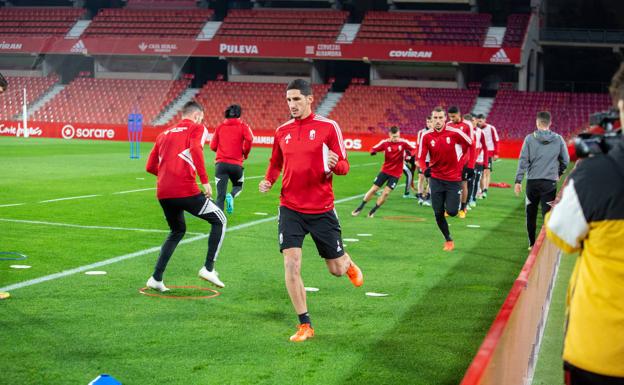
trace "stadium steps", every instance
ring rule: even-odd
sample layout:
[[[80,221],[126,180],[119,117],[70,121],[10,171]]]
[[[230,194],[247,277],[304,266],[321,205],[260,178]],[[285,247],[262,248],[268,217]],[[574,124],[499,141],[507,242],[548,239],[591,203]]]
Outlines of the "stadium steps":
[[[90,24],[92,20],[78,20],[68,32],[65,37],[67,39],[76,39],[80,37]]]
[[[484,41],[483,47],[501,47],[503,42],[506,31],[506,27],[489,27]]]
[[[478,97],[474,107],[472,111],[475,114],[483,114],[486,116],[488,116],[492,108],[494,102],[494,98],[492,98]]]
[[[317,114],[323,116],[328,117],[331,112],[338,103],[342,97],[344,93],[334,92],[328,92],[326,96],[320,104],[316,111]]]
[[[182,108],[184,104],[190,101],[199,93],[200,89],[194,88],[188,88],[182,93],[180,97],[173,102],[158,115],[152,122],[153,125],[164,125],[168,123]]]
[[[207,21],[202,28],[201,32],[199,34],[196,39],[197,40],[212,40],[215,35],[219,29],[222,23],[223,22],[215,21]]]
[[[35,101],[28,106],[28,113],[27,117],[30,119],[33,115],[36,112],[50,101],[63,90],[66,86],[60,84],[56,84],[49,88],[45,93],[44,92],[39,99]],[[13,118],[18,119],[21,117],[21,114],[18,114]]]
[[[337,38],[336,43],[345,43],[349,44],[353,42],[359,31],[361,24],[346,23],[343,26]]]

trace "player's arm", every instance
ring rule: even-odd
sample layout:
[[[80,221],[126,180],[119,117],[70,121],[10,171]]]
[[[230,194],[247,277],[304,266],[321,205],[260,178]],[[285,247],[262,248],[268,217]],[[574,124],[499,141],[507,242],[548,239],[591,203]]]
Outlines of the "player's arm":
[[[377,152],[380,152],[385,150],[385,146],[387,142],[387,140],[383,139],[385,140],[382,140],[371,148],[370,150],[370,154],[372,155],[376,155]]]
[[[515,181],[514,191],[516,195],[519,195],[521,191],[521,184],[526,172],[528,169],[530,161],[530,155],[528,142],[529,136],[527,136],[524,140],[520,155],[516,174]]]
[[[243,123],[243,143],[242,147],[243,155],[244,159],[247,159],[252,147],[253,141],[253,134],[251,128],[245,123]]]
[[[336,175],[346,175],[350,168],[347,158],[347,155],[341,131],[337,123],[331,125],[334,126],[330,128],[327,144],[330,151],[329,153],[328,162],[329,169]]]
[[[259,187],[260,192],[266,192],[270,190],[272,186],[279,177],[282,170],[283,164],[283,155],[279,143],[278,137],[276,132],[273,144],[271,158],[270,156],[269,164],[264,179],[260,182]]]
[[[559,168],[558,172],[559,176],[563,175],[569,163],[570,159],[566,144],[563,138],[564,137],[559,136],[560,140],[560,151],[558,159],[559,161]]]
[[[219,138],[219,134],[221,126],[220,124],[216,129],[211,140],[209,145],[211,150],[214,152],[216,152],[218,148]]]
[[[498,158],[499,150],[499,136],[498,136],[496,128],[493,126],[491,126],[492,134],[492,138],[494,145],[494,159],[496,159]]]
[[[208,184],[208,176],[206,171],[203,150],[205,137],[207,136],[207,129],[202,125],[194,125],[190,134],[190,151],[196,171],[202,185]]]
[[[146,171],[152,174],[157,176],[158,175],[159,163],[159,157],[158,155],[159,151],[159,147],[158,142],[156,142],[149,155],[148,160],[146,164]]]
[[[425,140],[426,135],[422,135],[418,148],[417,155],[418,160],[418,164],[420,168],[423,172],[427,169],[426,162],[426,157],[429,151],[428,144]]]
[[[483,132],[480,137],[481,146],[483,146],[481,148],[483,152],[483,164],[486,165],[488,164],[489,158],[487,147],[487,143],[486,140],[485,135]]]

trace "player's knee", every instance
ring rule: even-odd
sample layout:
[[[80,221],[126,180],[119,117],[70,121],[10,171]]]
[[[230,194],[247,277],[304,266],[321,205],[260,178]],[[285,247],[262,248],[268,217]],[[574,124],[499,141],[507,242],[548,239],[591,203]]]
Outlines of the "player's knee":
[[[176,229],[171,231],[169,235],[169,240],[176,241],[180,241],[184,236],[186,231],[186,227],[184,225],[183,227],[177,228]]]
[[[449,216],[453,217],[457,216],[458,212],[458,209],[449,209],[447,212]]]

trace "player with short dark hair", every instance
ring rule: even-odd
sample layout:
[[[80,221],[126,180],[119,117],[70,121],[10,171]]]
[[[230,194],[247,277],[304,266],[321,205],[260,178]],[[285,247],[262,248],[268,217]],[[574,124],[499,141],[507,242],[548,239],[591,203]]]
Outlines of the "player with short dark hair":
[[[217,197],[216,204],[222,211],[225,204],[226,213],[231,214],[234,209],[234,199],[239,195],[242,190],[244,181],[244,173],[243,162],[248,156],[251,150],[253,139],[253,134],[249,126],[241,119],[242,109],[240,105],[235,104],[228,107],[225,111],[225,120],[217,127],[210,143],[211,150],[216,152],[215,165],[215,179],[217,190]],[[230,193],[227,193],[228,180],[232,182],[232,189]]]
[[[306,293],[301,276],[302,248],[304,238],[309,233],[314,241],[320,256],[324,258],[330,273],[336,276],[347,275],[356,288],[363,284],[363,274],[344,250],[341,235],[341,228],[334,207],[334,197],[332,185],[333,175],[346,175],[350,170],[341,130],[335,121],[316,115],[312,111],[313,96],[310,84],[306,80],[298,79],[289,83],[286,89],[286,99],[292,118],[276,129],[271,158],[265,177],[259,184],[259,189],[262,193],[269,191],[283,172],[278,225],[280,250],[284,257],[286,287],[299,320],[298,331],[289,338],[294,342],[301,342],[314,336],[306,301]]]
[[[182,108],[182,120],[159,135],[147,161],[146,170],[157,176],[157,196],[170,229],[170,233],[162,246],[153,274],[147,281],[147,287],[161,291],[169,290],[164,284],[162,277],[169,260],[186,231],[186,225],[184,215],[185,211],[210,223],[211,231],[208,240],[208,249],[204,265],[199,271],[199,277],[208,281],[219,287],[225,287],[214,268],[214,264],[217,258],[224,238],[227,221],[225,215],[211,199],[212,191],[205,168],[203,152],[203,148],[208,136],[208,131],[202,123],[204,115],[203,108],[198,102],[190,101]],[[196,180],[198,175],[204,192],[198,188]]]
[[[423,136],[418,149],[418,155],[420,167],[425,170],[425,176],[430,178],[430,184],[433,210],[438,226],[445,238],[444,251],[450,251],[454,249],[454,245],[445,216],[445,212],[452,216],[457,215],[460,206],[462,171],[464,164],[457,158],[456,146],[459,145],[465,148],[472,146],[472,139],[461,130],[446,123],[446,117],[444,111],[441,107],[436,107],[432,113],[432,121],[433,129],[426,132]],[[427,153],[430,157],[429,167],[426,164]]]
[[[377,210],[382,206],[396,186],[403,170],[404,160],[406,156],[416,149],[408,140],[400,138],[400,131],[398,127],[394,126],[389,129],[389,139],[384,139],[370,149],[371,156],[383,151],[385,156],[384,163],[380,172],[375,179],[372,186],[365,195],[361,203],[352,213],[353,217],[359,215],[366,203],[372,199],[380,188],[384,187],[382,194],[378,197],[375,205],[369,212],[368,217],[372,218]]]
[[[478,117],[478,124],[483,131],[487,145],[488,157],[488,165],[484,172],[481,184],[483,198],[487,198],[488,188],[491,178],[491,174],[493,170],[493,162],[498,159],[499,143],[499,138],[496,127],[487,123],[484,115],[480,114]]]
[[[462,118],[459,108],[455,106],[451,106],[448,110],[449,121],[446,126],[461,130],[471,139],[472,143],[469,147],[461,146],[461,156],[460,163],[463,165],[461,177],[462,185],[461,204],[459,214],[459,218],[465,218],[468,199],[468,181],[474,177],[474,166],[476,161],[474,139],[474,131],[471,122],[468,121]]]

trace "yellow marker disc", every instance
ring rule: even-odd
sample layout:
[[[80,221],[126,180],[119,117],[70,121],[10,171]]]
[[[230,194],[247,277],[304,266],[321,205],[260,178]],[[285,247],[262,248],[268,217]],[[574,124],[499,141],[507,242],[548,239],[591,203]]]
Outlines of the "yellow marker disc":
[[[0,292],[0,300],[9,298],[10,296],[11,295],[7,292]]]

